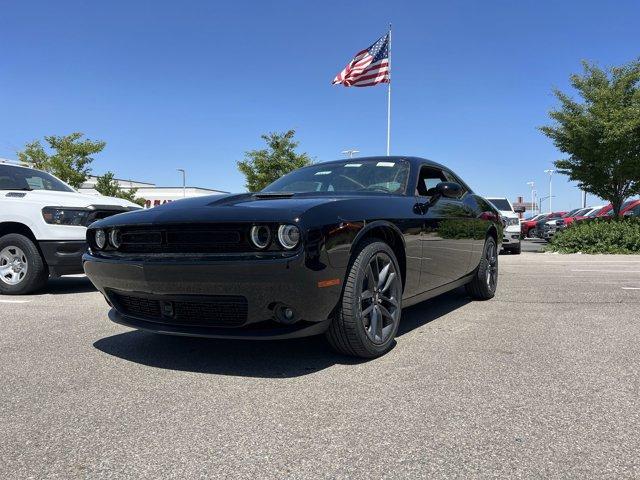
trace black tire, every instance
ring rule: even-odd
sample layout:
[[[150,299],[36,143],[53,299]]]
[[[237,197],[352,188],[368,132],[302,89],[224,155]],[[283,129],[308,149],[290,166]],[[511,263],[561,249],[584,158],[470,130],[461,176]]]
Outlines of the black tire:
[[[0,273],[0,294],[11,295],[22,295],[31,293],[43,287],[46,283],[49,275],[48,268],[33,241],[27,237],[19,234],[8,234],[0,238]],[[11,262],[17,261],[16,268],[7,269]]]
[[[521,254],[521,247],[522,243],[520,241],[517,246],[517,247],[511,249],[510,252],[513,254],[517,254],[517,255]]]
[[[472,298],[480,300],[487,300],[493,298],[497,287],[498,277],[498,259],[496,242],[493,237],[487,237],[484,247],[482,257],[471,282],[465,285],[466,291]]]
[[[376,239],[364,240],[353,256],[345,283],[341,299],[326,335],[329,344],[339,353],[362,358],[376,358],[388,352],[393,346],[401,315],[402,281],[400,269],[394,252],[387,244]],[[377,279],[374,270],[374,266],[378,267]],[[386,265],[390,265],[385,274]]]

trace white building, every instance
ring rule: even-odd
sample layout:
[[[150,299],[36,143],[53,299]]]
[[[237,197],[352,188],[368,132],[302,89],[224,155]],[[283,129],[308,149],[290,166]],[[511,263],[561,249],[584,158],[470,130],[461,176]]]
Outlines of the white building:
[[[180,199],[185,198],[201,196],[225,194],[229,192],[212,189],[195,187],[159,187],[152,183],[142,182],[132,180],[120,179],[114,179],[122,190],[137,189],[136,197],[145,198],[145,208],[149,208]],[[81,193],[98,195],[95,186],[97,182],[97,176],[89,176],[79,189]]]

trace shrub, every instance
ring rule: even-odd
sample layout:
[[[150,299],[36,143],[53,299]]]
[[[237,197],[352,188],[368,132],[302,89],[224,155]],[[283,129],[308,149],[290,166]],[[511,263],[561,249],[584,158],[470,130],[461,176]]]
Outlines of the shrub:
[[[563,253],[574,253],[578,252],[592,254],[602,253],[617,254],[635,254],[640,253],[640,218],[597,218],[597,219],[575,222],[565,229],[557,233],[550,242],[548,250]]]

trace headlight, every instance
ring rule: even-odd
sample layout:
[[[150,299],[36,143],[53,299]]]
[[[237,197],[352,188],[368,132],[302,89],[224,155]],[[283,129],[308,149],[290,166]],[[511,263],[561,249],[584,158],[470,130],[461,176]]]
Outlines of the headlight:
[[[87,221],[90,211],[85,209],[53,207],[46,207],[42,209],[42,215],[45,222],[49,224],[77,226],[86,226]]]
[[[95,243],[98,249],[102,249],[106,246],[107,238],[106,234],[104,230],[99,229],[95,231],[94,236]]]
[[[113,247],[117,249],[121,246],[121,233],[119,229],[112,229],[109,235],[110,242]]]
[[[300,238],[300,232],[297,226],[293,225],[281,225],[278,230],[278,239],[280,243],[284,248],[289,250],[292,249],[298,245]]]
[[[252,242],[257,248],[262,249],[266,248],[269,244],[271,239],[271,235],[270,230],[268,226],[260,225],[262,226],[252,226],[250,233],[250,237]]]

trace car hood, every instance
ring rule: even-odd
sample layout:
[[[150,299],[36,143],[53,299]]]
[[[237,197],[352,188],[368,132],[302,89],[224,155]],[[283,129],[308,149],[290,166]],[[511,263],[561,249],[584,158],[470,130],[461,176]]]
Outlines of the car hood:
[[[508,218],[519,218],[519,216],[514,212],[510,210],[504,211],[505,210],[500,210],[500,215],[505,217]]]
[[[92,225],[101,228],[117,225],[137,225],[216,222],[214,223],[235,222],[295,222],[306,211],[319,205],[338,201],[345,198],[344,196],[335,196],[300,194],[278,197],[258,197],[252,194],[231,194],[198,197],[179,200],[146,210],[131,212],[108,218]]]
[[[92,206],[113,206],[131,208],[140,208],[139,206],[127,200],[118,198],[98,195],[91,195],[74,192],[65,192],[42,190],[34,190],[30,191],[18,190],[3,190],[0,194],[0,198],[5,197],[16,199],[26,202],[37,204],[43,206],[50,206],[86,208]]]

